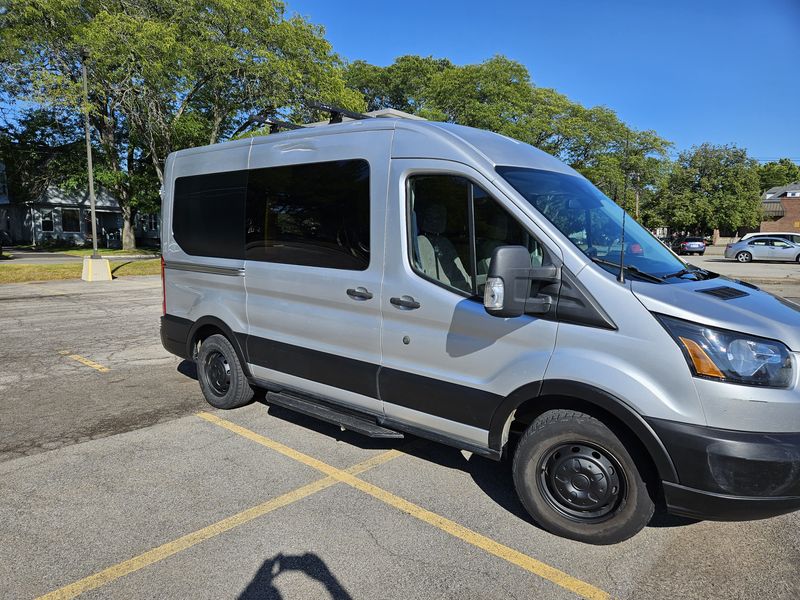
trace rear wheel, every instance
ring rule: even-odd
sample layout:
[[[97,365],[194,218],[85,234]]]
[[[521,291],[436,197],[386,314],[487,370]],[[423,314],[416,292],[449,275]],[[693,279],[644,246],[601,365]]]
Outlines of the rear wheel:
[[[739,262],[743,263],[747,263],[752,261],[752,254],[749,252],[743,251],[736,254],[736,260]]]
[[[254,393],[247,380],[235,350],[227,338],[219,334],[210,336],[201,343],[196,360],[199,383],[204,396],[208,403],[216,408],[225,409],[237,408],[246,404],[252,400]]]
[[[612,544],[628,539],[640,531],[650,521],[655,508],[640,467],[620,439],[603,423],[587,414],[568,410],[552,410],[541,415],[529,426],[519,443],[514,457],[513,473],[516,490],[524,506],[538,524],[553,534],[592,544]]]

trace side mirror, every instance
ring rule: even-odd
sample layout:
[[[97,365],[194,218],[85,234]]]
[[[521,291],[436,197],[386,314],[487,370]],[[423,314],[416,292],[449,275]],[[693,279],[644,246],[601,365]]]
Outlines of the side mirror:
[[[552,298],[548,296],[531,297],[531,281],[538,281],[544,283],[553,283],[560,280],[560,270],[554,266],[547,266],[536,268],[531,268],[531,257],[528,249],[522,246],[502,246],[495,249],[492,256],[484,294],[484,308],[491,315],[504,318],[520,316],[524,314],[543,314],[548,312],[552,304]]]

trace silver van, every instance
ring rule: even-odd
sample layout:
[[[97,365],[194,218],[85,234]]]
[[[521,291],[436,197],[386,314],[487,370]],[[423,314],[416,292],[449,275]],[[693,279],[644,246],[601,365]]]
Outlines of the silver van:
[[[658,503],[674,514],[700,519],[747,520],[773,516],[800,509],[800,307],[748,284],[687,265],[573,169],[534,147],[493,133],[455,125],[397,118],[374,118],[279,133],[172,153],[166,163],[162,218],[164,301],[161,335],[166,350],[196,363],[201,391],[212,406],[229,409],[247,404],[257,391],[280,405],[373,437],[422,436],[497,460],[513,457],[513,478],[520,500],[535,522],[552,533],[593,544],[614,543],[629,538],[648,524]]]

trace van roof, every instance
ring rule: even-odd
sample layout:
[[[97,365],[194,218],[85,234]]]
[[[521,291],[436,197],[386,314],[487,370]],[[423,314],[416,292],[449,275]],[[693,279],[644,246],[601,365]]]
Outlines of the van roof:
[[[278,132],[264,136],[258,136],[217,144],[181,150],[173,154],[181,157],[233,147],[279,143],[291,140],[308,140],[331,135],[382,130],[395,130],[392,152],[392,158],[421,158],[453,160],[478,168],[494,169],[497,165],[528,167],[574,175],[578,173],[554,157],[530,145],[500,134],[455,124],[403,118],[380,117]]]

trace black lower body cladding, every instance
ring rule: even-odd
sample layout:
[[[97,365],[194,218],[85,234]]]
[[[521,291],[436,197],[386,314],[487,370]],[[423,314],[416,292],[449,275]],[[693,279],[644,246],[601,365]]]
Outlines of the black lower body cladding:
[[[194,323],[190,320],[170,315],[161,316],[161,321],[160,332],[162,344],[166,350],[182,358],[189,358],[187,345],[190,331]]]
[[[716,520],[745,520],[771,517],[800,509],[800,433],[760,433],[726,430],[656,419],[646,419],[666,447],[676,468],[680,484],[664,482],[665,499],[671,513],[689,517]]]

